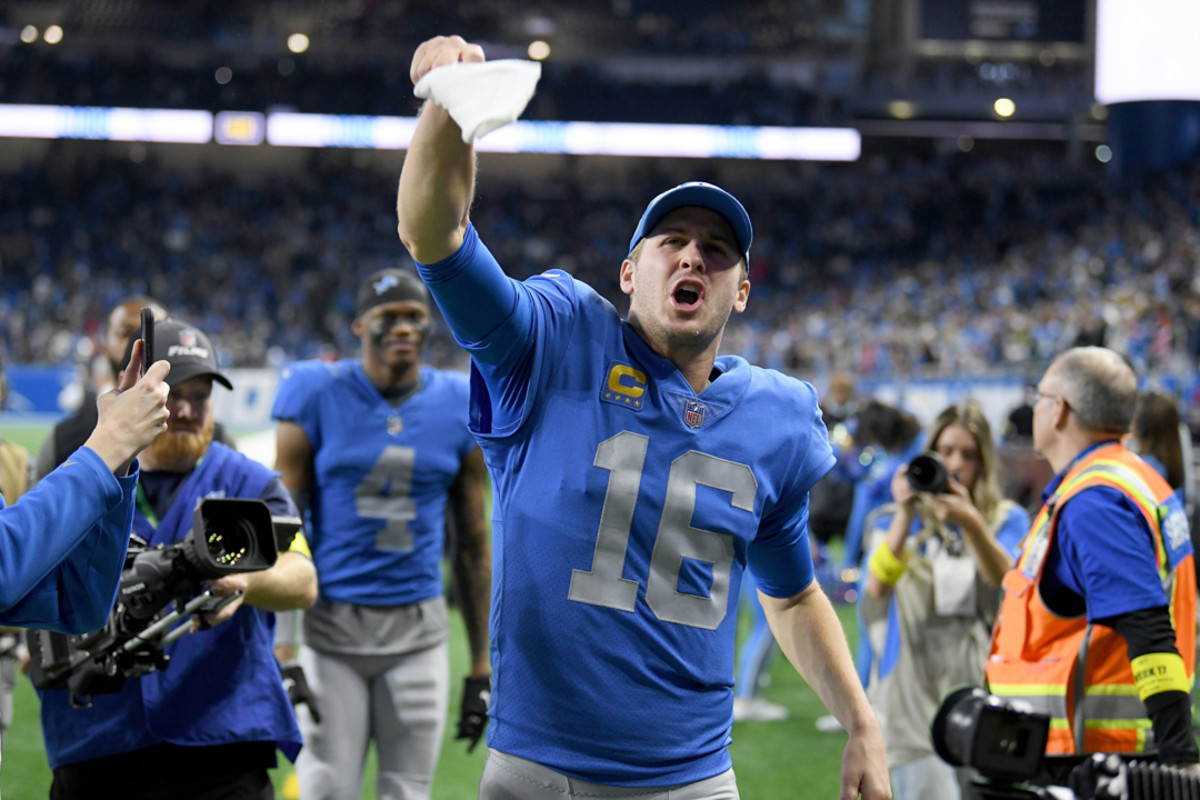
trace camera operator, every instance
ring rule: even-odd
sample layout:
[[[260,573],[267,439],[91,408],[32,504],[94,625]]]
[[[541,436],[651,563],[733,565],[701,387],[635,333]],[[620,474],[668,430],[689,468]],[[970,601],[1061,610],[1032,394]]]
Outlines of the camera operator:
[[[106,318],[99,346],[99,356],[93,360],[81,403],[74,413],[57,423],[43,441],[34,461],[33,481],[40,480],[61,463],[83,443],[97,422],[96,405],[97,392],[107,387],[121,370],[127,356],[126,351],[130,336],[140,329],[140,309],[150,308],[156,320],[161,321],[169,317],[169,312],[158,300],[142,295],[128,295],[111,308]],[[236,450],[233,438],[218,420],[214,428],[214,439]]]
[[[1129,365],[1113,351],[1097,346],[1070,349],[1052,362],[1038,385],[1033,422],[1033,447],[1056,470],[1017,563],[1004,578],[1004,596],[985,673],[992,692],[1005,699],[1022,701],[1052,719],[1046,754],[1121,753],[1156,753],[1160,762],[1197,769],[1197,747],[1192,731],[1189,693],[1194,673],[1196,588],[1194,558],[1184,511],[1165,480],[1121,443],[1133,420],[1137,402],[1137,380]]]
[[[0,500],[0,625],[34,627],[69,633],[81,633],[102,627],[114,602],[125,557],[138,474],[133,458],[167,428],[167,362],[155,363],[139,381],[135,370],[124,376],[116,388],[98,397],[98,423],[81,448],[9,508]],[[141,343],[134,347],[133,357],[141,361]]]
[[[93,798],[101,786],[124,798],[186,797],[193,800],[274,797],[267,769],[274,767],[277,747],[293,760],[300,749],[301,737],[272,652],[274,617],[271,611],[310,607],[316,595],[316,575],[301,534],[280,543],[278,561],[266,570],[224,576],[209,583],[216,596],[245,593],[215,614],[202,615],[189,634],[168,645],[169,668],[126,679],[118,692],[94,695],[90,708],[73,707],[69,690],[41,690],[41,717],[49,763],[54,772],[51,798]],[[155,325],[155,352],[171,363],[168,431],[144,452],[133,531],[153,545],[177,543],[189,534],[198,501],[212,497],[262,499],[276,516],[299,516],[291,499],[275,473],[212,439],[212,383],[232,386],[219,371],[212,346],[205,334],[181,321],[168,320]]]
[[[991,626],[998,608],[1000,580],[1013,562],[1030,521],[1025,511],[999,494],[993,437],[980,405],[970,400],[946,408],[935,420],[927,436],[933,454],[921,457],[934,474],[918,472],[918,459],[894,471],[891,483],[893,502],[881,508],[870,525],[868,572],[860,610],[875,656],[868,694],[882,727],[895,800],[952,799],[960,796],[959,780],[952,768],[938,758],[927,733],[943,696],[959,685],[979,682],[990,641]]]

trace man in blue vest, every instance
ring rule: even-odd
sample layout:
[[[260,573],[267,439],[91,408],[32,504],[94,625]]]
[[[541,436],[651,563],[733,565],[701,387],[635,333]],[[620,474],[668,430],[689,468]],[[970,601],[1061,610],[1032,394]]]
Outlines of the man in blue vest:
[[[194,800],[274,797],[268,770],[275,765],[277,748],[293,760],[300,749],[301,737],[272,652],[274,611],[310,607],[316,596],[316,575],[302,534],[278,543],[280,554],[272,567],[260,571],[228,575],[208,583],[215,596],[242,594],[216,613],[202,616],[189,634],[166,646],[170,667],[127,679],[117,692],[94,695],[90,708],[73,708],[69,690],[41,690],[41,716],[49,763],[54,772],[52,799],[94,797],[99,787],[125,798],[189,797]],[[212,497],[262,499],[275,516],[297,516],[296,508],[276,473],[213,440],[213,382],[232,387],[218,369],[213,346],[204,333],[179,319],[156,324],[154,357],[170,362],[167,431],[143,452],[133,531],[154,546],[180,542],[191,530],[194,510],[201,500]]]

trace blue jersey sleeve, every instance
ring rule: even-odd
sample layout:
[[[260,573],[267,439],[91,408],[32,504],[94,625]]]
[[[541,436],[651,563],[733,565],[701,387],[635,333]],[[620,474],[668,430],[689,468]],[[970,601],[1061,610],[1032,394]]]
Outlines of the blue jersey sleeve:
[[[1133,611],[1167,605],[1168,601],[1158,574],[1153,536],[1142,514],[1128,497],[1115,488],[1103,486],[1090,488],[1071,498],[1060,513],[1054,541],[1047,563],[1063,586],[1086,599],[1088,620],[1102,619]]]
[[[549,271],[518,285],[519,311],[470,350],[473,356],[502,348],[513,341],[528,340],[528,349],[501,363],[492,363],[476,357],[472,369],[472,430],[483,435],[505,436],[518,428],[529,416],[538,390],[562,360],[579,314],[584,313],[581,304],[606,302],[588,288],[561,271]]]
[[[541,376],[556,363],[568,341],[579,303],[595,294],[581,289],[565,272],[551,271],[522,283],[507,277],[480,239],[473,226],[468,226],[461,249],[446,259],[431,265],[418,265],[418,273],[425,280],[459,344],[472,355],[471,390],[471,430],[486,436],[502,436],[512,432],[528,416],[533,396]]]
[[[474,225],[468,224],[463,243],[457,252],[434,264],[416,264],[418,273],[429,289],[458,342],[482,363],[497,364],[516,359],[530,346],[532,339],[528,330],[530,310],[519,289],[520,283],[508,277],[479,237]],[[502,325],[508,335],[504,337],[493,336]],[[489,339],[488,346],[480,346],[485,339]]]
[[[759,589],[768,596],[779,598],[791,597],[806,589],[815,577],[807,527],[808,505],[806,496],[801,511],[803,523],[791,529],[786,535],[774,537],[763,543],[753,542],[747,549],[747,562]]]
[[[782,495],[776,508],[764,516],[760,533],[747,548],[747,560],[761,591],[771,597],[791,597],[803,590],[812,582],[814,571],[808,533],[809,490],[831,470],[836,462],[823,421],[815,390],[809,383],[795,382],[786,386],[788,405],[799,403],[794,418],[798,420],[796,439],[800,445],[796,448],[797,459],[790,469],[793,479],[788,493]],[[794,393],[796,383],[800,386],[798,398]]]
[[[274,420],[294,422],[303,429],[314,449],[319,449],[322,442],[320,420],[319,395],[331,380],[331,366],[325,362],[305,361],[290,365],[284,369],[272,406],[271,415]]]
[[[536,294],[529,287],[506,276],[495,259],[481,241],[473,225],[468,225],[463,244],[455,254],[435,264],[417,266],[458,342],[472,357],[471,388],[471,430],[486,435],[503,435],[519,425],[527,413],[531,397],[530,386],[536,386],[538,366],[546,360],[535,353],[536,342],[554,322],[571,316],[553,311],[554,304],[539,303],[537,298],[549,296],[544,293]]]
[[[0,623],[79,634],[98,629],[106,620],[114,602],[130,534],[138,472],[118,480],[99,457],[88,448],[79,449],[11,507],[0,510]]]

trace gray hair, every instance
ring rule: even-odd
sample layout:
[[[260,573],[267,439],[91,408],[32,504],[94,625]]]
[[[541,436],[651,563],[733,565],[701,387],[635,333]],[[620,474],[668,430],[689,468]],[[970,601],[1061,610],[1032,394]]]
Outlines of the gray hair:
[[[1095,432],[1126,433],[1130,431],[1136,413],[1138,398],[1137,378],[1131,366],[1117,353],[1107,348],[1091,346],[1073,348],[1058,356],[1052,363],[1050,369],[1061,384],[1064,396],[1083,428]]]

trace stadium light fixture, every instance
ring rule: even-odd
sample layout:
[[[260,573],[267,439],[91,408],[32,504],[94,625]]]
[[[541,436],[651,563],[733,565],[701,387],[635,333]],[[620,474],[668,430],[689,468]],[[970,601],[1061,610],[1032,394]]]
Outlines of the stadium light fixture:
[[[209,111],[0,104],[0,138],[94,139],[112,141],[206,143],[215,140],[222,144],[403,150],[409,148],[417,123],[416,117],[302,114],[290,112],[219,112],[216,117]],[[855,161],[861,155],[861,133],[854,128],[817,128],[534,121],[521,120],[497,130],[475,144],[479,152],[782,160]],[[232,70],[222,66],[224,79],[232,78]]]
[[[1097,146],[1094,152],[1095,158],[1102,163],[1108,163],[1112,160],[1113,154],[1111,149],[1108,145],[1102,144]]]
[[[310,39],[306,34],[298,32],[288,36],[287,41],[287,46],[290,52],[298,54],[306,52],[310,45]]]
[[[46,28],[43,34],[44,41],[48,44],[55,45],[61,42],[63,38],[63,29],[58,24],[52,24]]]
[[[24,43],[31,44],[37,41],[39,34],[38,28],[33,25],[25,25],[20,32],[20,40]]]
[[[475,143],[477,152],[676,157],[683,158],[735,158],[777,160],[855,161],[861,154],[861,136],[857,130],[846,128],[811,128],[532,121],[518,121],[497,130]],[[326,115],[279,112],[268,114],[266,143],[278,146],[322,147],[354,147],[370,149],[407,149],[416,126],[416,118]]]
[[[0,105],[0,137],[58,139],[87,139],[113,141],[160,142],[203,144],[213,140],[213,116],[209,111],[195,110],[148,109],[35,105]]]
[[[1010,98],[1002,97],[995,100],[993,108],[996,114],[1003,118],[1010,118],[1015,112],[1016,107],[1014,102]]]
[[[538,39],[531,42],[527,49],[527,54],[530,59],[537,61],[543,61],[549,57],[551,50],[550,45],[544,40]]]

